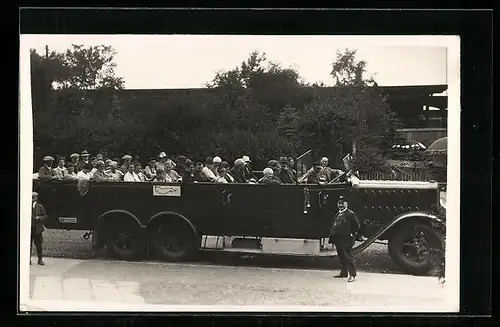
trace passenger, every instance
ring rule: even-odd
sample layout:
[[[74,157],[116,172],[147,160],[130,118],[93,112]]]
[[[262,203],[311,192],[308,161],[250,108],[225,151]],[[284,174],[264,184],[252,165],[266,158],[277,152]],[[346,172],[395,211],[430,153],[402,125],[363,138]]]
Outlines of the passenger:
[[[105,162],[105,172],[108,173],[110,169],[110,163],[113,161],[110,159],[106,159]]]
[[[198,182],[195,179],[195,167],[193,163],[190,159],[186,159],[185,164],[186,168],[183,175],[182,176],[182,182],[185,183],[194,183]]]
[[[92,170],[92,166],[90,163],[86,163],[88,164],[83,165],[82,170],[78,172],[77,177],[78,180],[84,180],[89,181],[91,178],[90,171]]]
[[[99,152],[96,156],[96,160],[98,161],[100,160],[104,162],[104,158],[102,154],[100,153]]]
[[[58,157],[58,165],[57,167],[53,169],[55,177],[56,178],[60,180],[66,179],[65,178],[67,174],[67,169],[65,166],[65,162],[64,158],[60,157],[59,159]]]
[[[217,156],[213,158],[213,164],[211,168],[212,171],[216,177],[216,178],[220,175],[218,174],[219,170],[218,169],[222,161],[222,159],[218,156]]]
[[[283,183],[287,184],[291,184],[295,183],[294,177],[288,165],[288,159],[285,157],[281,157],[279,163],[281,165],[281,169],[279,175],[279,177],[282,182]]]
[[[207,182],[209,181],[202,172],[204,166],[202,162],[198,162],[195,164],[194,177],[195,182]]]
[[[334,178],[333,176],[334,174],[332,168],[328,167],[329,159],[326,157],[322,157],[320,161],[320,164],[322,168],[322,170],[320,174],[320,176],[323,176],[327,182],[329,182]]]
[[[295,164],[294,160],[292,156],[289,156],[288,159],[287,166],[289,167],[291,175],[292,175],[294,181],[295,181],[297,176],[297,172],[295,168]]]
[[[140,156],[136,154],[136,155],[133,156],[132,161],[133,162],[138,163],[136,162],[140,162]]]
[[[235,160],[234,165],[230,170],[229,172],[232,177],[233,177],[235,182],[238,183],[246,183],[250,182],[246,179],[244,167],[245,167],[245,162],[243,159],[239,158]]]
[[[205,165],[202,170],[201,172],[205,181],[210,182],[215,182],[216,178],[216,176],[213,171],[213,158],[211,157],[207,157],[205,161]]]
[[[177,156],[175,160],[175,165],[174,169],[178,174],[179,176],[183,176],[187,166],[186,167],[186,162],[187,158],[185,156],[181,155],[179,156]]]
[[[157,172],[155,178],[154,177],[153,182],[167,182],[166,175],[164,170],[160,168],[161,169],[157,169]]]
[[[105,173],[105,165],[104,161],[100,160],[98,160],[96,164],[97,168],[97,169],[92,176],[93,180],[97,182],[103,182],[108,181],[111,179],[109,175]]]
[[[140,178],[139,177],[136,173],[135,170],[135,166],[131,163],[129,164],[128,165],[128,169],[127,173],[125,173],[124,177],[124,181],[127,182],[140,182]]]
[[[54,158],[50,156],[45,156],[43,159],[44,165],[40,168],[38,172],[38,176],[40,180],[51,180],[56,178],[55,174],[52,168],[53,162],[54,162]]]
[[[121,167],[118,169],[123,172],[122,173],[126,174],[129,170],[129,165],[130,165],[132,160],[132,156],[131,156],[127,154],[122,157],[123,163]]]
[[[156,163],[156,159],[152,157],[150,158],[149,159],[148,164],[145,168],[145,175],[148,180],[153,181],[156,176],[157,172]]]
[[[78,166],[80,155],[77,153],[72,153],[70,157],[71,162],[73,165],[75,171],[77,172],[78,170]]]
[[[218,176],[216,180],[216,183],[234,183],[235,179],[229,174],[229,165],[226,161],[222,161],[218,169]]]
[[[271,160],[269,161],[268,162],[268,167],[272,169],[274,173],[275,178],[278,180],[279,180],[280,184],[282,183],[281,179],[279,177],[282,169],[278,161],[276,160]]]
[[[156,162],[156,169],[158,170],[160,169],[165,170],[165,165],[167,158],[167,156],[165,152],[161,152],[158,157],[158,162]]]
[[[68,180],[78,180],[77,175],[75,171],[75,167],[72,162],[69,162],[67,165],[67,174],[65,175],[65,179]]]
[[[263,170],[263,172],[264,176],[259,180],[259,183],[266,184],[281,184],[281,182],[275,174],[273,170],[271,168],[267,167]]]
[[[251,161],[249,156],[246,155],[242,157],[242,158],[245,163],[244,169],[245,173],[245,179],[251,182],[256,182],[256,178],[253,171],[251,164]]]
[[[77,167],[77,171],[81,171],[86,164],[90,164],[89,157],[90,159],[90,155],[85,149],[83,152],[82,150],[81,156],[80,156],[82,160],[79,161]]]
[[[182,179],[180,175],[174,170],[173,171],[174,166],[173,161],[169,159],[169,160],[166,161],[165,166],[165,173],[167,182],[175,183],[178,182],[182,181]]]
[[[92,168],[90,172],[91,178],[92,178],[94,174],[97,170],[97,166],[98,160],[96,158],[92,158],[91,161]]]
[[[124,175],[118,168],[117,170],[118,165],[117,161],[112,161],[110,164],[110,169],[107,173],[108,176],[110,181],[122,181],[124,176]]]
[[[146,181],[146,177],[143,171],[142,166],[139,161],[135,165],[135,171],[138,176],[140,180],[140,181],[144,182]]]
[[[321,164],[322,163],[316,162],[314,163],[313,164],[313,170],[307,177],[307,184],[323,184],[327,183],[326,177],[322,174],[322,170],[323,168]]]

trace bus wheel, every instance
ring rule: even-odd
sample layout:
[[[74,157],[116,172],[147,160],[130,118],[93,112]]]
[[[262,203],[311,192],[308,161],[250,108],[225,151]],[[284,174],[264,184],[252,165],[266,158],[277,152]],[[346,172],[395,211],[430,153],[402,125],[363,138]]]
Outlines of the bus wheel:
[[[139,259],[141,255],[145,253],[145,240],[143,228],[133,221],[125,219],[119,222],[113,222],[109,221],[107,225],[107,242],[106,242],[108,250],[113,257],[122,260],[134,260]]]
[[[389,240],[388,247],[389,254],[394,263],[405,272],[416,275],[424,275],[428,273],[435,267],[432,259],[433,252],[444,250],[444,240],[442,236],[437,230],[426,224],[418,223],[408,223],[397,230]]]
[[[154,223],[150,228],[150,247],[152,251],[160,260],[171,261],[182,261],[190,259],[193,257],[197,249],[197,239],[194,233],[188,224],[176,218],[170,219],[162,219]]]

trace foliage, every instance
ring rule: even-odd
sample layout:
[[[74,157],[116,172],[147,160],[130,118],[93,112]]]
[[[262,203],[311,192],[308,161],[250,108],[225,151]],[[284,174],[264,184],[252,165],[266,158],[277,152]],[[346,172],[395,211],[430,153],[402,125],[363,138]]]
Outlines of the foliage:
[[[174,90],[162,96],[137,96],[122,90],[123,80],[114,76],[114,50],[109,47],[74,47],[61,55],[52,51],[46,59],[32,51],[32,68],[45,70],[45,78],[38,88],[48,90],[53,85],[60,88],[52,91],[45,101],[34,101],[35,160],[37,166],[44,154],[65,155],[85,149],[92,153],[107,152],[110,156],[119,158],[125,153],[138,154],[143,160],[164,150],[170,155],[184,154],[194,160],[202,160],[208,156],[218,155],[230,162],[243,155],[250,155],[255,169],[263,169],[269,159],[285,155],[298,155],[310,148],[317,149],[319,154],[329,156],[333,166],[341,166],[341,158],[351,150],[351,142],[356,138],[361,155],[357,158],[365,170],[371,164],[383,164],[373,158],[379,158],[379,150],[395,128],[396,122],[378,92],[365,87],[326,88],[319,83],[305,84],[297,71],[291,68],[284,68],[278,63],[268,62],[264,54],[253,52],[248,59],[230,71],[217,73],[206,89],[181,91],[190,94],[180,94]]]

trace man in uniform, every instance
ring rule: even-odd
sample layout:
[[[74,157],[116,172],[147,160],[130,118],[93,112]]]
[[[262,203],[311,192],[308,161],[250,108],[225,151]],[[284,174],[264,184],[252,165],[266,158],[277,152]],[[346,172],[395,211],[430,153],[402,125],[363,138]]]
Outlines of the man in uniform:
[[[43,222],[46,218],[46,213],[43,205],[38,202],[38,193],[33,191],[32,196],[32,215],[31,234],[30,249],[34,242],[38,258],[38,265],[45,265],[42,258],[43,251],[42,246],[43,241],[42,234],[44,230]],[[30,266],[31,264],[31,252],[30,254]]]
[[[352,250],[357,235],[361,228],[358,218],[354,212],[348,208],[348,204],[347,199],[341,195],[337,203],[339,212],[333,218],[330,234],[329,242],[335,245],[341,266],[341,270],[339,275],[335,276],[335,278],[343,278],[348,277],[348,282],[354,282],[356,275],[356,271],[353,253]]]

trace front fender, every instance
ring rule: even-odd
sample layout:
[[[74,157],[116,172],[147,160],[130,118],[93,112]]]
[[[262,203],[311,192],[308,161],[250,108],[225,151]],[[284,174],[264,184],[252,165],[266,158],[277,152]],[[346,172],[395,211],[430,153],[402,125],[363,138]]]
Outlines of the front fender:
[[[145,228],[137,217],[131,213],[125,210],[118,209],[108,210],[110,211],[105,212],[98,217],[95,227],[92,234],[92,247],[95,249],[101,248],[106,237],[107,236],[102,237],[101,233],[103,232],[102,227],[106,217],[117,214],[122,215],[128,218],[124,219],[130,219],[136,223],[142,228]]]
[[[431,224],[433,223],[445,226],[444,225],[444,220],[433,214],[426,212],[415,211],[401,214],[397,216],[388,224],[379,229],[379,231],[357,246],[353,248],[353,253],[355,254],[360,252],[364,250],[383,235],[390,231],[399,226],[404,222],[412,220],[422,220],[430,223]]]

